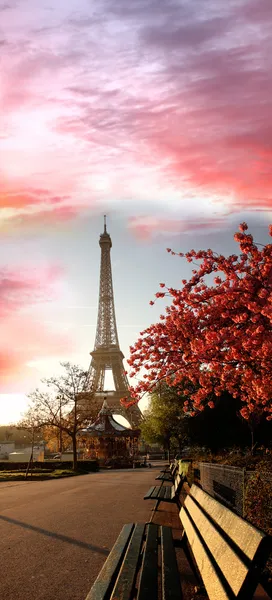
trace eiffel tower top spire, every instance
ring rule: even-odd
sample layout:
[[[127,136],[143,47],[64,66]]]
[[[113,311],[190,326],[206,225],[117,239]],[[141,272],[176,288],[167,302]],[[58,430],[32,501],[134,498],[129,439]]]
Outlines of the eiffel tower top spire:
[[[119,349],[119,345],[115,313],[112,277],[110,251],[112,244],[111,238],[106,228],[106,215],[104,215],[104,232],[100,235],[99,244],[101,248],[100,280],[99,299],[99,303],[96,334],[95,343],[95,349],[100,348],[106,348],[108,349],[114,347]]]

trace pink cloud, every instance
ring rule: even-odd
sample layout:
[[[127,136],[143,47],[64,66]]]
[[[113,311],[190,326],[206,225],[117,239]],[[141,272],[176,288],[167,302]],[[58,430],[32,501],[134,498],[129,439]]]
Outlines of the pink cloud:
[[[30,13],[28,22],[18,6],[12,53],[6,49],[3,95],[7,152],[4,156],[11,170],[14,153],[19,166],[29,156],[34,161],[33,174],[18,191],[11,190],[3,205],[15,208],[38,206],[45,202],[52,212],[52,216],[41,206],[41,216],[30,215],[20,218],[17,223],[50,221],[72,218],[82,209],[79,190],[100,200],[99,187],[106,181],[106,193],[101,195],[102,201],[120,190],[120,199],[127,201],[140,178],[148,191],[151,172],[154,183],[150,198],[164,190],[166,199],[169,188],[195,194],[204,204],[207,196],[222,195],[222,201],[234,210],[239,206],[253,210],[270,208],[271,188],[271,128],[270,124],[272,81],[270,65],[272,46],[271,36],[272,6],[269,0],[230,0],[219,8],[212,0],[191,2],[144,0],[129,3],[124,0],[101,0],[94,17],[85,2],[79,0],[75,14],[69,2],[48,12],[42,0],[37,4],[32,2],[34,17]],[[13,149],[8,136],[13,136],[14,116],[29,119],[29,130],[34,137],[33,146],[24,132],[29,146],[21,154]],[[36,139],[37,132],[29,115],[36,116],[42,139]],[[71,207],[55,213],[55,205],[60,203]],[[40,198],[35,192],[35,187],[47,190]],[[13,13],[6,22],[12,30]],[[44,25],[37,29],[35,18]],[[70,184],[62,185],[68,176]],[[90,49],[95,59],[90,61]]]
[[[35,207],[41,205],[54,206],[61,203],[69,202],[70,198],[68,194],[53,193],[48,187],[42,187],[28,184],[23,177],[14,179],[10,176],[6,176],[3,164],[2,163],[0,173],[1,180],[0,191],[0,208],[25,209],[23,208]]]
[[[16,269],[0,268],[0,313],[1,317],[9,315],[21,309],[30,304],[36,304],[52,298],[54,284],[58,282],[62,272],[59,266],[40,267],[30,270],[22,265]]]
[[[39,210],[33,213],[23,213],[16,215],[10,219],[7,220],[6,225],[6,230],[3,225],[3,233],[17,233],[21,231],[28,233],[35,232],[36,235],[40,230],[45,230],[54,226],[60,227],[67,224],[72,221],[80,214],[82,207],[60,206],[54,207],[54,201],[49,209],[45,210]]]
[[[73,200],[69,195],[53,193],[49,190],[36,187],[27,187],[22,180],[13,185],[3,177],[0,193],[0,208],[5,209],[12,209],[12,213],[2,218],[1,229],[2,234],[13,231],[24,230],[37,231],[40,227],[45,228],[54,225],[64,224],[76,218],[86,208],[86,204]]]
[[[268,24],[272,16],[272,8],[271,4],[269,0],[250,0],[241,4],[240,11],[241,15],[251,22],[264,23]]]
[[[144,216],[140,216],[130,217],[128,221],[128,228],[139,238],[145,240],[165,234],[191,233],[195,231],[208,232],[214,229],[223,229],[227,224],[225,218],[196,219],[182,219],[178,220],[146,215]]]
[[[0,393],[14,392],[20,390],[28,379],[27,388],[29,387],[29,368],[28,363],[35,362],[41,360],[45,362],[53,356],[67,358],[67,353],[71,352],[72,348],[72,341],[68,335],[62,332],[51,329],[44,325],[42,317],[36,322],[28,316],[20,319],[7,319],[2,330],[2,334],[0,344]]]
[[[22,354],[15,351],[11,349],[7,350],[3,346],[2,350],[0,347],[0,389],[2,394],[5,389],[6,381],[13,377],[14,377],[15,373],[18,373],[18,370],[22,368],[24,358]]]
[[[70,346],[70,340],[61,331],[49,329],[44,323],[43,304],[55,300],[57,296],[56,286],[59,284],[62,272],[59,267],[53,265],[46,267],[38,266],[34,269],[30,270],[21,265],[19,269],[0,269],[0,306],[1,328],[0,353],[0,388],[3,392],[3,388],[9,380],[12,389],[13,378],[17,381],[25,370],[27,362],[42,357],[47,357],[51,355],[57,355],[62,352],[65,356]],[[38,311],[33,312],[30,307],[40,306]]]

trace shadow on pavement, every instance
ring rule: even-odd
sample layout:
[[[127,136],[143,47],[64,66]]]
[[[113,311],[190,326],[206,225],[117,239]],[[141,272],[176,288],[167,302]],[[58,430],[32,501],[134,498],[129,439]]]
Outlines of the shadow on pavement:
[[[56,533],[22,522],[18,520],[3,516],[0,515],[1,520],[24,528],[41,534],[51,538],[55,538],[61,541],[72,544],[76,545],[82,548],[91,550],[102,554],[106,556],[111,552],[107,549],[106,549],[86,543],[64,535]]]

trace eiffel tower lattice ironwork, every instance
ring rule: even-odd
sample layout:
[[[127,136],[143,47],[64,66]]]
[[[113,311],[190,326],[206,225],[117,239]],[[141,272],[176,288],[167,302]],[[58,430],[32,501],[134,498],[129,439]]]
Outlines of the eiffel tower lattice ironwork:
[[[113,413],[124,416],[129,422],[132,427],[138,424],[142,418],[142,414],[137,404],[127,409],[120,404],[121,397],[129,396],[129,385],[127,377],[125,373],[123,362],[124,356],[120,349],[118,338],[114,304],[110,251],[112,246],[111,238],[106,227],[106,218],[104,215],[104,231],[100,236],[99,244],[101,248],[100,281],[99,301],[97,325],[94,350],[90,353],[92,357],[88,375],[89,387],[95,390],[95,397],[101,396],[101,405],[106,394],[107,402]],[[105,377],[106,370],[111,370],[112,373],[115,390],[109,391],[104,391]]]

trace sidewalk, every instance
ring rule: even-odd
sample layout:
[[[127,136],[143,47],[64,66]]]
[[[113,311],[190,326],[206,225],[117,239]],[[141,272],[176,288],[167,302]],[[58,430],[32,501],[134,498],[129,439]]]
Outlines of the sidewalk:
[[[47,481],[13,483],[0,485],[0,505],[1,527],[0,549],[1,559],[1,598],[9,600],[84,600],[115,542],[124,524],[134,522],[148,522],[153,504],[153,501],[144,501],[144,494],[152,483],[158,469],[141,469],[98,472],[80,476]]]

